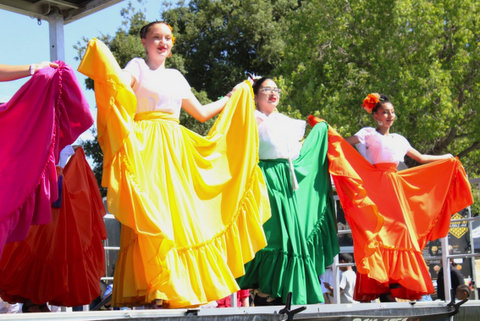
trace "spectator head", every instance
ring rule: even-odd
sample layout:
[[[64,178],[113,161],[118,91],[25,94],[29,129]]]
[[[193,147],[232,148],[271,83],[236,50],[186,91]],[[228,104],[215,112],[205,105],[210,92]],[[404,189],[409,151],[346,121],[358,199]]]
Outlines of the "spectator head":
[[[352,263],[353,261],[353,256],[348,253],[340,253],[339,256],[339,262],[342,263]]]
[[[463,284],[459,285],[458,285],[456,289],[456,298],[459,300],[464,300],[469,298],[471,294],[471,290],[470,289],[467,285]]]

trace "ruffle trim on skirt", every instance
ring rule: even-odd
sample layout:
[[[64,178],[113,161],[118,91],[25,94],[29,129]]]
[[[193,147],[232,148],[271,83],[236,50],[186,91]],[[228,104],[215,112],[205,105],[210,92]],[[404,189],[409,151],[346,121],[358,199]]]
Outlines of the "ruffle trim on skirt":
[[[46,163],[41,175],[38,183],[32,192],[28,194],[24,200],[12,213],[8,214],[6,219],[0,222],[0,259],[6,242],[11,242],[20,241],[26,238],[31,225],[37,225],[50,223],[51,217],[51,204],[57,197],[57,189],[56,172],[55,165],[52,158],[54,156],[50,154],[50,158]]]
[[[308,251],[307,255],[300,255],[273,248],[264,248],[257,253],[254,260],[246,265],[247,272],[246,275],[239,279],[240,286],[245,289],[252,288],[257,288],[273,297],[280,297],[284,302],[289,292],[292,292],[292,304],[312,304],[324,302],[319,276],[324,273],[325,267],[333,263],[333,258],[338,252],[338,243],[335,226],[331,219],[326,220],[325,216],[332,217],[326,213],[316,224],[312,232],[307,239],[307,247]],[[333,230],[331,226],[333,223]]]
[[[307,239],[307,244],[311,259],[313,260],[317,275],[325,274],[325,268],[333,263],[333,259],[339,252],[339,247],[336,223],[336,213],[329,213],[327,205],[327,211],[319,221],[310,235]],[[333,204],[331,209],[334,209]]]
[[[375,253],[366,259],[365,264],[371,268],[370,273],[366,274],[357,272],[354,300],[366,302],[376,299],[382,294],[390,292],[394,297],[413,300],[419,299],[424,295],[433,293],[434,290],[428,269],[425,263],[422,253],[414,251],[410,249],[400,249],[388,248],[380,245]]]
[[[225,229],[207,241],[187,247],[176,248],[174,242],[161,233],[155,235],[137,232],[126,226],[122,226],[122,238],[115,276],[116,282],[113,293],[113,305],[118,306],[125,306],[149,304],[156,299],[167,300],[164,305],[172,308],[194,306],[223,298],[239,290],[235,278],[245,274],[244,264],[253,259],[257,251],[266,246],[262,225],[264,218],[269,216],[262,213],[269,210],[264,201],[267,197],[260,187],[263,177],[260,168],[256,167],[250,177],[248,184],[236,213],[229,224],[225,224]],[[133,176],[122,175],[122,195],[112,197],[129,197],[136,202],[141,202],[142,192],[136,189]],[[142,251],[145,243],[153,244],[159,250],[148,258],[143,257],[146,251]],[[141,255],[143,263],[134,258]]]

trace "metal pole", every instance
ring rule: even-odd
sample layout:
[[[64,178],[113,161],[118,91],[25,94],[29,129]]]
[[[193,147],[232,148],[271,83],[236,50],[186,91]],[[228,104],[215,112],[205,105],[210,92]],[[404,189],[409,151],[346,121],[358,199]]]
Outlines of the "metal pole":
[[[476,289],[477,285],[476,274],[476,256],[475,256],[471,258],[470,257],[470,262],[472,273],[471,278],[473,286],[473,287],[472,291],[474,295],[473,298],[478,301],[478,293]],[[469,218],[468,223],[469,236],[470,248],[470,253],[474,255],[476,254],[475,251],[474,241],[473,237],[472,218],[471,213],[471,209],[470,205],[467,209],[467,213],[468,213],[467,217]]]
[[[231,307],[237,307],[237,292],[235,292],[231,294]]]
[[[444,288],[445,300],[446,302],[450,302],[451,298],[450,292],[451,284],[451,279],[450,270],[451,266],[449,260],[450,260],[449,255],[449,254],[448,236],[441,239],[442,251],[442,258],[443,276]]]
[[[59,12],[57,8],[50,14],[48,19],[49,25],[50,54],[50,60],[53,61],[60,60],[65,61],[65,56],[64,33],[64,20],[63,16]]]
[[[338,270],[339,258],[337,254],[334,258],[334,261],[332,265],[333,277],[334,282],[334,286],[333,295],[335,304],[340,304],[341,298],[340,299],[340,294],[339,281],[340,283],[338,272]]]

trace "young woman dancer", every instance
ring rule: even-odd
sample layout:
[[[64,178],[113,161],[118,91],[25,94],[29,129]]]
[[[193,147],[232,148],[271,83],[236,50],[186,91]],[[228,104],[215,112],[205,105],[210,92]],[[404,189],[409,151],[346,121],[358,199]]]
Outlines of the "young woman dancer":
[[[257,253],[253,261],[246,264],[246,274],[238,280],[241,287],[255,289],[254,305],[269,305],[285,303],[288,293],[292,292],[292,304],[312,304],[324,301],[319,277],[332,262],[339,250],[335,220],[335,208],[331,193],[330,177],[328,173],[327,148],[327,127],[324,123],[315,127],[303,142],[306,121],[289,118],[275,110],[280,101],[280,90],[271,78],[260,78],[253,84],[259,135],[259,164],[266,181],[272,212],[272,216],[263,226],[267,239],[268,245]]]
[[[94,79],[98,113],[98,138],[104,154],[103,186],[108,187],[108,208],[122,224],[121,247],[115,270],[113,294],[113,305],[141,305],[157,302],[165,307],[184,307],[198,305],[222,298],[240,289],[234,279],[244,274],[244,266],[266,243],[261,226],[270,214],[263,177],[257,165],[257,137],[252,94],[248,82],[238,86],[236,92],[203,107],[191,92],[189,84],[178,70],[166,68],[165,63],[171,52],[174,41],[171,27],[164,22],[153,22],[143,27],[139,33],[146,52],[146,59],[135,58],[122,70],[104,44],[95,39],[90,41],[79,71]],[[223,111],[205,138],[179,125],[178,120],[181,107],[201,122]]]
[[[369,301],[379,297],[384,301],[391,301],[397,298],[415,300],[434,291],[428,268],[423,258],[422,251],[427,242],[446,236],[449,229],[451,215],[473,203],[469,182],[463,167],[458,159],[449,154],[439,155],[426,155],[416,151],[402,135],[391,133],[390,129],[396,119],[394,106],[385,95],[369,94],[362,105],[373,117],[376,123],[376,128],[370,127],[363,128],[352,137],[344,139],[331,128],[329,130],[329,152],[330,170],[345,214],[353,234],[357,272],[354,300]],[[407,155],[425,165],[397,171],[397,165]],[[309,122],[313,125],[320,120],[310,116]],[[360,153],[350,145],[354,144]]]

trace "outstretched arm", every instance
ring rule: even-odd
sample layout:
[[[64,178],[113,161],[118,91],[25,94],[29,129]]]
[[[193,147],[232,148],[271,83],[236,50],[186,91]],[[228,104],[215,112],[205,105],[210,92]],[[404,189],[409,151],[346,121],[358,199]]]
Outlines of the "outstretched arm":
[[[417,149],[411,148],[407,153],[407,155],[419,163],[429,163],[434,161],[452,158],[453,156],[452,154],[434,155],[423,154],[416,150]]]
[[[191,92],[189,97],[183,99],[182,106],[189,114],[202,123],[210,119],[222,111],[225,105],[232,94],[242,84],[237,84],[227,95],[220,99],[211,103],[204,105],[201,104],[195,96]]]
[[[48,67],[53,67],[55,68],[59,66],[55,63],[46,61],[37,64],[27,65],[10,65],[0,64],[0,81],[7,81],[19,79],[25,77],[32,75],[37,71],[43,68]]]
[[[358,137],[356,136],[351,136],[344,139],[350,144],[353,145],[360,143],[360,141]]]
[[[188,98],[184,98],[182,102],[182,108],[189,113],[189,114],[202,123],[210,119],[222,111],[231,94],[230,93],[218,100],[205,105],[202,105],[195,96],[191,92],[191,94]]]

